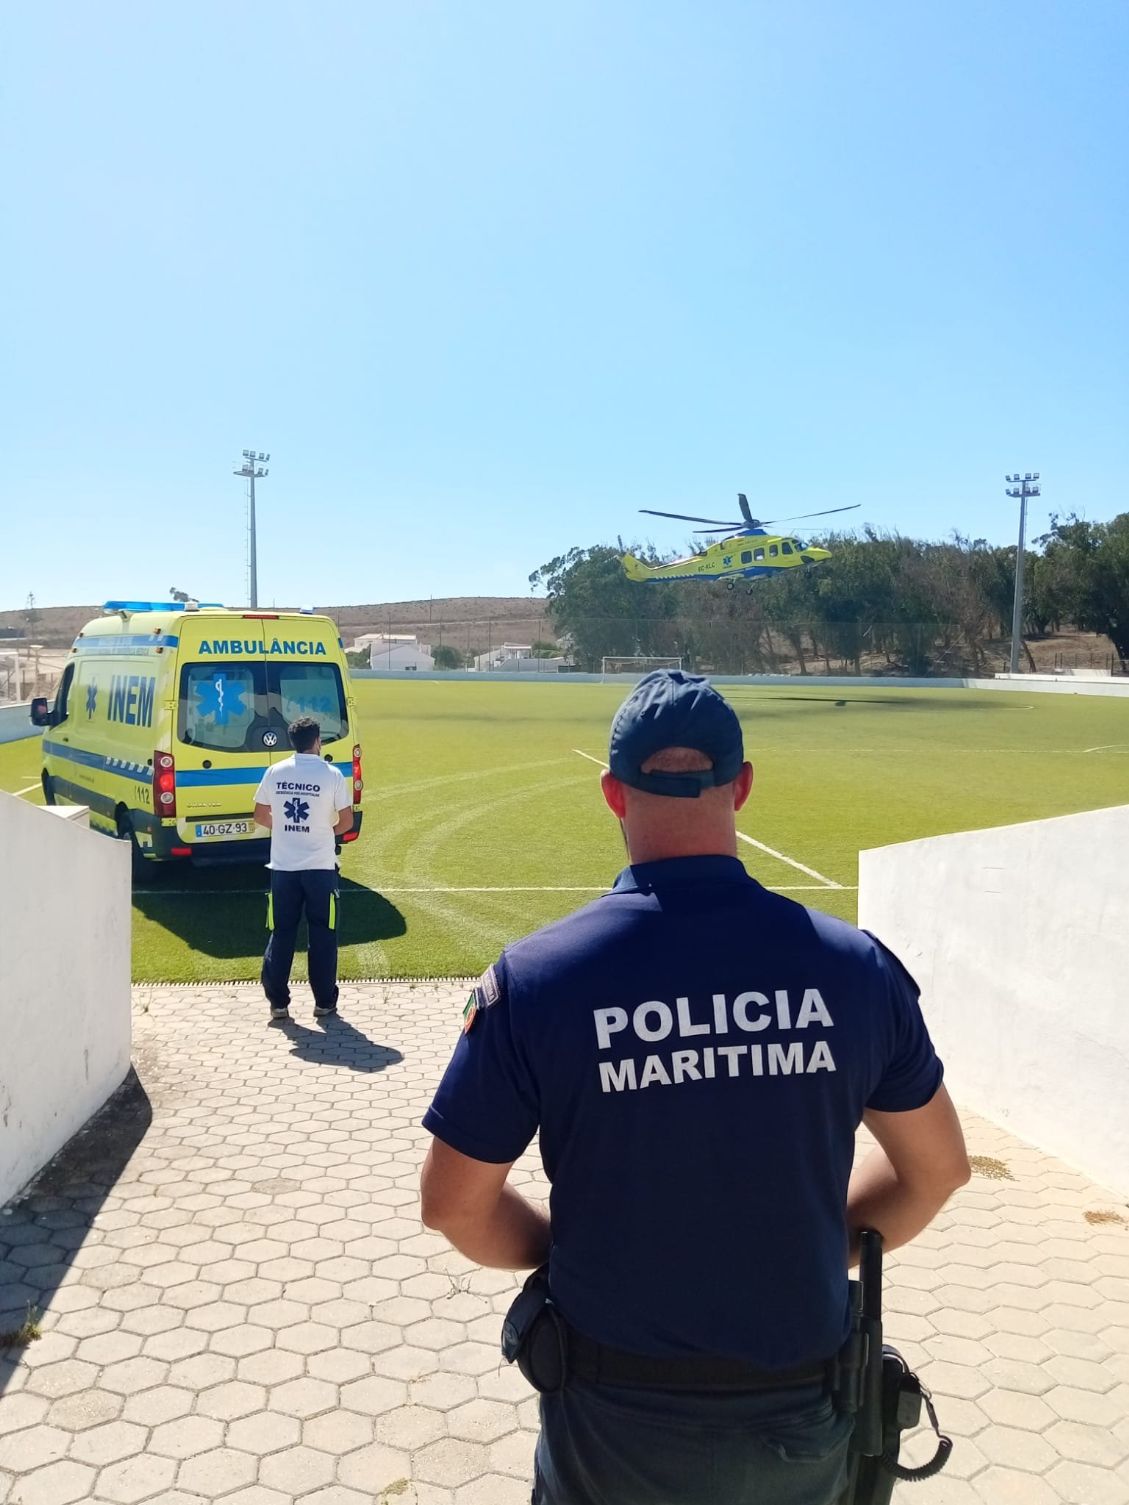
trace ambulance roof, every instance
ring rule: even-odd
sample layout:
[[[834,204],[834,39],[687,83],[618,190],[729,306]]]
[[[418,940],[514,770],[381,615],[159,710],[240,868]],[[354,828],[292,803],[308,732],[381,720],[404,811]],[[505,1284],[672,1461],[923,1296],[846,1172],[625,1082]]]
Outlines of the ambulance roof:
[[[156,636],[169,631],[177,632],[187,619],[201,617],[212,620],[217,618],[313,622],[332,622],[323,614],[315,614],[306,609],[285,609],[267,612],[249,608],[229,608],[217,603],[144,602],[111,600],[103,604],[104,615],[85,624],[77,636],[82,637],[96,632],[100,637],[143,632]]]

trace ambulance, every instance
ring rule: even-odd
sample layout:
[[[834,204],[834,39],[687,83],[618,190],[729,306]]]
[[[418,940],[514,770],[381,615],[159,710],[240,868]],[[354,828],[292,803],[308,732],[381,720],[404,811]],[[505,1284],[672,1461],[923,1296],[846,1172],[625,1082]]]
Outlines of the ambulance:
[[[356,711],[342,642],[331,619],[306,612],[241,610],[194,603],[109,601],[76,637],[52,707],[44,697],[32,702],[32,722],[44,729],[42,783],[46,803],[89,806],[91,826],[130,844],[134,879],[144,881],[163,863],[266,862],[270,836],[253,821],[253,795],[267,767],[291,755],[286,728],[298,717],[310,715],[320,723],[323,755],[351,782],[355,825],[341,840],[355,841],[361,828],[362,758]]]

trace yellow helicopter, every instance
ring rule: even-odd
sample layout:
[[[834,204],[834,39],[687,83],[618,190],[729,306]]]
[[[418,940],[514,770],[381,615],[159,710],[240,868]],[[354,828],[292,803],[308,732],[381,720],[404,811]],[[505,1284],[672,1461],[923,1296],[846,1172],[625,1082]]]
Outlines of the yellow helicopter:
[[[739,492],[738,500],[742,518],[737,521],[723,521],[640,508],[645,514],[714,525],[693,531],[703,533],[725,533],[725,537],[686,557],[658,565],[648,565],[628,552],[621,557],[627,579],[642,583],[694,580],[725,580],[732,589],[740,579],[751,580],[772,575],[784,570],[817,564],[831,557],[830,551],[822,547],[804,546],[793,536],[767,533],[768,528],[781,522],[828,515],[857,509],[860,504],[821,511],[778,520],[761,520],[753,517],[745,494]]]

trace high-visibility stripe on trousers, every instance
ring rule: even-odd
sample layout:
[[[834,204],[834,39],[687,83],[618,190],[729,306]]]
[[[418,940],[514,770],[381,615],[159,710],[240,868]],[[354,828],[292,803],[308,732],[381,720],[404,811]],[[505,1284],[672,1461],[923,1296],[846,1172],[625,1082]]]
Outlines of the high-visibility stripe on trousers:
[[[297,872],[271,871],[267,910],[267,926],[270,932],[262,967],[262,984],[272,1007],[288,1007],[290,998],[289,982],[299,924],[304,912],[308,930],[308,971],[316,1005],[325,1008],[335,1007],[338,995],[336,974],[337,966],[338,875],[336,870],[317,869]]]

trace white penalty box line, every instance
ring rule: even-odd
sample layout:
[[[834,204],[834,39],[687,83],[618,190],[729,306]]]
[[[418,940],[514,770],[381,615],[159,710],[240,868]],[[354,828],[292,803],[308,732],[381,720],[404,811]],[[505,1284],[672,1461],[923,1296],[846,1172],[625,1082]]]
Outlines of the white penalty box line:
[[[738,830],[736,834],[739,839],[783,863],[817,880],[817,887],[833,890],[844,891],[854,886],[843,885],[827,877],[811,867]],[[605,770],[609,767],[604,761],[575,748],[574,752]],[[790,891],[805,891],[798,888]],[[786,891],[780,888],[775,891]]]

